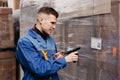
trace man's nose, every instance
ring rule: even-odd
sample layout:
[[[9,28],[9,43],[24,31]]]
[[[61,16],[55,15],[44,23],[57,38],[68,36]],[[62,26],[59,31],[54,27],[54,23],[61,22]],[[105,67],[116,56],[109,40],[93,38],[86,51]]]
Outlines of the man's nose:
[[[53,25],[53,29],[57,28],[55,27],[57,26]]]

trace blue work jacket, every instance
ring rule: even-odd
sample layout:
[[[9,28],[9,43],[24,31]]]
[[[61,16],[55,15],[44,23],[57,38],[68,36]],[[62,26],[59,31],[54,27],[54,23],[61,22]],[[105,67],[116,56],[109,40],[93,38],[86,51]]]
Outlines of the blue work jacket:
[[[46,41],[38,34],[32,29],[29,29],[29,30],[24,36],[20,37],[19,41],[18,42],[16,52],[16,56],[18,61],[22,67],[24,74],[23,79],[21,80],[59,80],[57,72],[58,71],[62,68],[66,67],[66,62],[65,58],[60,58],[56,60],[55,60],[53,56],[57,52],[56,45],[53,39],[49,36],[48,36]],[[45,60],[45,56],[43,54],[41,50],[43,50],[48,53],[47,54],[48,60]]]

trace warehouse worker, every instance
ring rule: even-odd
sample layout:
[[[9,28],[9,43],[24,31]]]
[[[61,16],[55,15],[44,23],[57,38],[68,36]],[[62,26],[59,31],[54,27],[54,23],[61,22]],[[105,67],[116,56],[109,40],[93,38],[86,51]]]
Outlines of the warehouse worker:
[[[76,61],[78,60],[78,56],[75,54],[78,54],[78,52],[73,52],[70,54],[66,56],[63,56],[63,50],[57,52],[57,50],[56,45],[54,41],[50,35],[53,31],[55,28],[56,23],[58,16],[58,14],[53,8],[49,7],[43,7],[38,10],[38,16],[36,24],[30,29],[29,30],[25,35],[20,38],[17,45],[16,56],[18,60],[21,65],[24,72],[24,75],[22,80],[59,80],[57,72],[61,69],[65,67],[66,67],[67,63],[71,62]]]

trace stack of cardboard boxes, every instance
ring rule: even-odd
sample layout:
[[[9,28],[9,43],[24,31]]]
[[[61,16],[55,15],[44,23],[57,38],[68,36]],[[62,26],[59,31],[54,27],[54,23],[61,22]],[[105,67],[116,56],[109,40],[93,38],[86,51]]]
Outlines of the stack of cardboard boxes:
[[[14,39],[13,26],[12,13],[12,9],[10,8],[0,8],[0,80],[16,80],[16,61],[14,49],[15,48],[14,43]]]

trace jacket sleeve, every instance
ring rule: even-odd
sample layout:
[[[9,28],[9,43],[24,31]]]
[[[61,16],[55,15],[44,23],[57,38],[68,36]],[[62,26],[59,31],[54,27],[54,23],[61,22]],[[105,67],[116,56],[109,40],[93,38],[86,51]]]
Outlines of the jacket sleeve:
[[[38,76],[44,76],[49,75],[55,73],[61,68],[66,67],[66,62],[65,58],[61,58],[57,60],[46,60],[42,59],[38,53],[35,49],[33,45],[28,41],[30,40],[21,40],[23,39],[19,40],[17,48],[16,55],[18,60],[22,66],[23,67],[29,71],[30,72]]]

